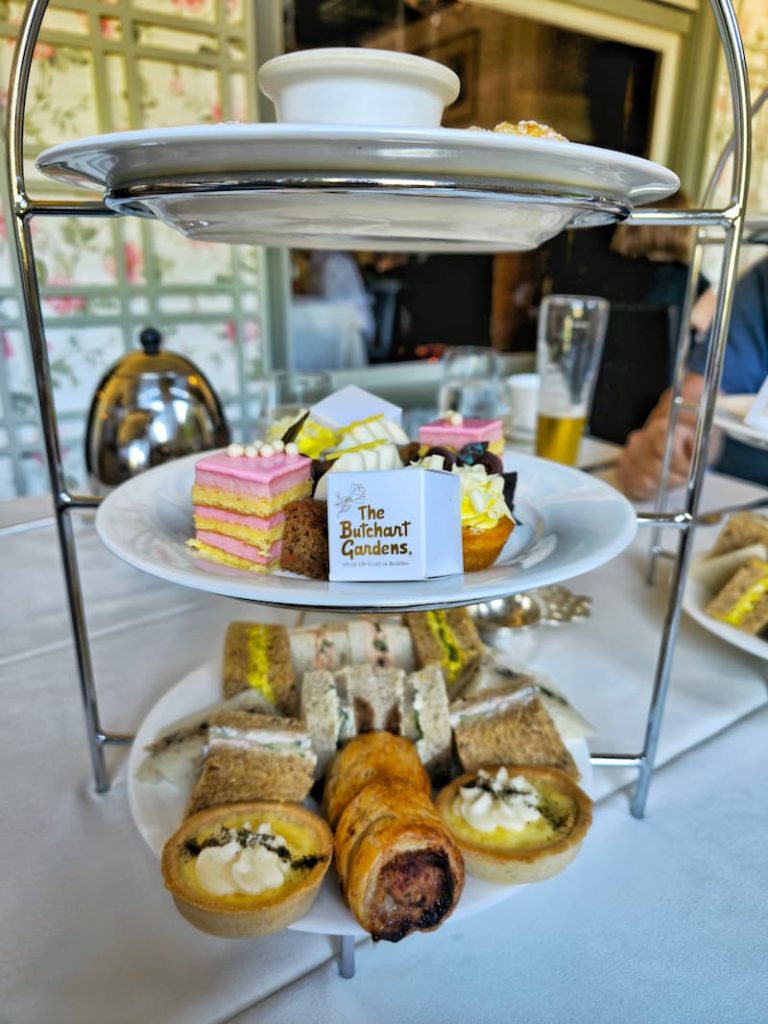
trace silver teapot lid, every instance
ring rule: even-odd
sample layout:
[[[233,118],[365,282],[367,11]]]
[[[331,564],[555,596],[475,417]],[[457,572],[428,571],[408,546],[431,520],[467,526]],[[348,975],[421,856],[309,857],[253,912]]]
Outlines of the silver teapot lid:
[[[174,458],[224,446],[230,441],[230,433],[220,401],[204,374],[187,358],[176,353],[162,350],[162,336],[156,328],[146,327],[140,334],[141,349],[124,356],[108,370],[98,384],[89,413],[85,443],[86,466],[94,493],[100,493],[147,469]]]
[[[140,332],[139,339],[142,348],[125,355],[113,365],[104,378],[102,385],[113,375],[124,377],[140,377],[164,375],[186,376],[190,374],[199,375],[200,371],[190,360],[180,354],[162,349],[162,335],[156,328],[146,327]]]

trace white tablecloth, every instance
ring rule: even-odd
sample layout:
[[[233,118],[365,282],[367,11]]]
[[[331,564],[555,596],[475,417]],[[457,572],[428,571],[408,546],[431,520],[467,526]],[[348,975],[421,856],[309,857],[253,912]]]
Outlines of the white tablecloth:
[[[356,979],[345,983],[334,973],[332,940],[290,932],[258,941],[230,942],[204,936],[181,919],[164,890],[157,863],[135,831],[126,801],[126,751],[109,750],[115,783],[108,795],[94,795],[53,528],[0,534],[2,617],[0,625],[0,697],[3,709],[0,916],[0,1019],[15,1024],[161,1021],[168,1024],[242,1020],[298,1020],[549,1021],[758,1021],[761,993],[743,980],[765,969],[764,815],[766,804],[764,663],[726,645],[686,619],[682,624],[660,750],[663,762],[692,747],[700,748],[658,773],[651,791],[647,821],[630,818],[624,794],[602,803],[582,855],[561,878],[518,892],[497,909],[392,947],[363,945]],[[103,723],[109,731],[132,731],[166,688],[220,650],[226,624],[236,618],[279,620],[285,613],[174,588],[132,570],[106,553],[87,521],[78,528],[79,550]],[[642,581],[648,535],[641,534],[630,550],[612,563],[568,585],[593,597],[593,618],[549,632],[534,664],[561,684],[599,729],[592,749],[637,752],[641,746],[664,599],[664,584],[648,589]],[[755,489],[712,476],[705,499],[710,506],[754,496]],[[602,770],[594,780],[598,796],[620,785],[625,773]],[[730,733],[704,743],[744,718]],[[2,508],[6,522],[14,519],[14,509]]]

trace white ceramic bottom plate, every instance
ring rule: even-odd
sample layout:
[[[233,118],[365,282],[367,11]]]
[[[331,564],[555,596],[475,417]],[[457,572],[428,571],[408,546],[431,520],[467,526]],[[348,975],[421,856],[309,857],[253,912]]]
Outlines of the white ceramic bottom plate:
[[[380,611],[461,606],[565,580],[595,568],[617,555],[631,542],[637,529],[636,512],[626,499],[607,483],[574,469],[528,455],[507,452],[504,468],[519,472],[515,512],[521,523],[513,532],[495,565],[483,571],[412,582],[335,583],[279,573],[266,576],[224,567],[195,556],[185,542],[193,536],[191,493],[197,456],[186,457],[149,470],[118,487],[97,509],[96,528],[103,542],[116,555],[137,568],[168,581],[212,593],[275,605],[343,611]]]
[[[744,418],[757,397],[756,394],[721,395],[717,401],[714,419],[714,423],[730,438],[753,447],[768,450],[768,432],[760,430],[745,423]]]
[[[714,595],[704,585],[695,578],[696,562],[704,558],[705,554],[695,556],[689,571],[684,591],[683,608],[687,614],[706,630],[733,646],[764,660],[768,660],[768,641],[747,634],[706,614],[705,607]]]
[[[144,747],[153,741],[162,729],[173,722],[221,699],[220,658],[216,658],[185,677],[167,692],[152,708],[140,726],[131,750],[128,767],[128,793],[131,812],[137,828],[150,849],[159,857],[165,842],[181,822],[187,794],[167,783],[149,784],[138,781],[134,776],[144,757]],[[293,930],[333,935],[365,935],[342,902],[337,877],[332,867],[310,912],[303,919],[292,926]],[[455,920],[474,914],[507,898],[519,887],[498,885],[468,877],[459,905],[450,920]],[[589,792],[591,788],[591,767],[586,742],[582,740],[568,743],[582,776],[581,786]]]
[[[596,209],[591,211],[583,201],[553,203],[505,200],[479,195],[470,197],[435,189],[428,194],[418,193],[296,189],[289,191],[274,191],[149,195],[140,199],[118,200],[107,197],[107,205],[116,210],[149,214],[194,240],[321,249],[372,249],[376,251],[473,252],[521,251],[534,249],[569,226],[606,224],[615,218]]]

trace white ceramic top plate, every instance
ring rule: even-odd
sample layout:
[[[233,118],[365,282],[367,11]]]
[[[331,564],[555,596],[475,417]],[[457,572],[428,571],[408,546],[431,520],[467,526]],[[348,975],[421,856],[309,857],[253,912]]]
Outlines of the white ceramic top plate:
[[[81,186],[107,188],[106,204],[119,212],[155,217],[194,240],[312,248],[468,252],[531,250],[567,227],[610,223],[632,205],[653,202],[677,190],[680,182],[674,173],[649,161],[588,146],[489,132],[436,128],[430,129],[278,124],[223,124],[137,131],[94,137],[53,147],[40,155],[37,166],[47,175]],[[370,181],[382,175],[397,178],[385,186],[360,188],[360,179]],[[352,176],[355,183],[326,184],[332,175]],[[500,187],[523,193],[523,197],[499,198]],[[530,193],[544,188],[558,195],[547,200]],[[478,177],[487,188],[494,181],[496,191],[490,194],[478,188]],[[302,183],[279,184],[279,179],[291,174]],[[318,174],[327,181],[321,187],[310,183]]]
[[[185,543],[193,534],[191,492],[197,455],[175,460],[134,477],[113,491],[98,508],[95,525],[103,542],[116,555],[137,568],[174,583],[217,594],[277,605],[333,610],[364,610],[379,611],[458,606],[566,580],[603,564],[622,551],[633,540],[637,527],[635,510],[613,487],[580,471],[529,455],[506,453],[505,468],[519,472],[515,513],[521,524],[513,532],[496,564],[487,570],[422,581],[382,583],[330,583],[287,574],[262,575],[221,566],[195,556]]]
[[[220,680],[220,658],[216,658],[182,679],[157,702],[141,724],[132,747],[129,760],[128,795],[132,815],[137,828],[151,850],[159,856],[165,842],[181,822],[187,795],[169,783],[149,784],[138,781],[135,774],[144,757],[144,747],[151,742],[164,727],[221,699]],[[337,877],[332,867],[310,912],[302,920],[291,926],[293,930],[333,935],[351,934],[361,936],[365,934],[345,907],[341,899]],[[502,886],[467,877],[460,903],[450,919],[454,921],[478,912],[507,898],[521,886]],[[588,791],[591,787],[591,768],[586,741],[580,740],[567,743],[581,772],[581,786]]]
[[[239,172],[293,171],[352,172],[361,176],[381,172],[455,177],[466,176],[548,184],[641,204],[656,202],[679,189],[679,178],[670,170],[641,158],[584,145],[495,133],[443,128],[429,129],[401,129],[326,125],[258,124],[224,124],[150,129],[96,136],[57,145],[40,154],[36,166],[48,176],[86,187],[120,188],[131,184],[163,181],[170,176],[208,175],[218,179]]]
[[[706,614],[704,609],[714,595],[695,577],[695,563],[706,556],[703,552],[695,557],[686,581],[683,599],[683,609],[693,619],[706,630],[733,646],[762,659],[768,660],[768,641],[747,634]]]
[[[717,400],[714,418],[714,423],[723,430],[726,435],[736,441],[761,449],[768,449],[768,432],[749,425],[744,422],[744,418],[757,397],[756,394],[721,395]]]

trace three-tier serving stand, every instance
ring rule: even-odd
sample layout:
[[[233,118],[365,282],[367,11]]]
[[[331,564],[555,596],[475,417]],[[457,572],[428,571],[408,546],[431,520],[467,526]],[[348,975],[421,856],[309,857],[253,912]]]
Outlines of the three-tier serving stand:
[[[591,762],[594,766],[636,769],[638,774],[630,804],[631,814],[643,818],[652,776],[682,610],[683,594],[706,465],[707,442],[712,426],[730,316],[739,249],[744,231],[751,148],[751,125],[746,60],[731,0],[711,0],[728,72],[734,129],[729,151],[733,156],[730,198],[725,208],[710,208],[712,188],[707,189],[701,208],[687,211],[645,210],[636,212],[610,199],[585,195],[580,201],[587,219],[594,207],[618,220],[630,216],[632,223],[698,227],[700,243],[706,228],[722,232],[722,269],[705,375],[705,392],[696,412],[696,430],[690,471],[680,508],[666,509],[666,487],[662,485],[655,511],[638,515],[639,524],[653,527],[653,559],[660,553],[659,532],[666,528],[676,531],[677,541],[643,744],[637,754],[592,754]],[[8,99],[7,138],[9,192],[24,308],[31,349],[81,692],[96,792],[107,792],[110,784],[105,762],[105,747],[131,743],[133,736],[108,732],[101,723],[74,537],[73,515],[99,506],[100,497],[72,493],[66,484],[30,224],[37,217],[110,217],[118,215],[102,201],[36,201],[27,194],[23,162],[23,134],[28,86],[34,49],[49,0],[30,0],[20,26],[12,68]],[[268,190],[283,196],[302,188],[357,194],[372,190],[385,195],[429,190],[450,204],[452,195],[493,197],[507,203],[574,203],[572,189],[567,196],[551,186],[520,187],[453,176],[424,181],[383,174],[342,176],[314,171],[311,175],[295,173],[245,178],[236,183],[239,189]],[[339,967],[342,976],[350,977],[354,969],[354,939],[342,936]],[[683,350],[677,361],[672,422],[683,404],[679,388],[685,366]],[[207,181],[207,191],[227,191],[233,181]],[[174,191],[193,193],[200,182],[174,182]],[[688,323],[692,291],[691,287],[681,323]],[[514,575],[509,578],[509,593],[517,589]],[[669,464],[670,442],[664,474]]]

